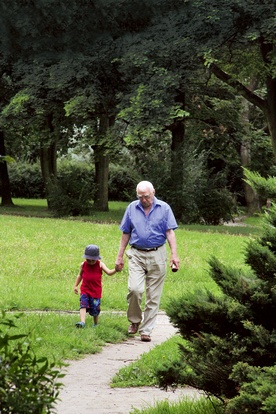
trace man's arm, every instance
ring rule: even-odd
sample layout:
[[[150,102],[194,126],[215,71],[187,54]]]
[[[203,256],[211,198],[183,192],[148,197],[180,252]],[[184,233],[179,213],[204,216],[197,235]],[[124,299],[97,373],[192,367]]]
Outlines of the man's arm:
[[[122,233],[119,250],[116,261],[115,263],[118,270],[120,271],[123,269],[124,265],[124,261],[123,257],[130,238],[130,234],[128,233]]]
[[[180,263],[177,253],[177,247],[175,233],[173,229],[170,229],[166,231],[166,237],[168,241],[170,247],[171,253],[170,266],[175,265],[176,269],[180,268],[179,267],[179,263]]]

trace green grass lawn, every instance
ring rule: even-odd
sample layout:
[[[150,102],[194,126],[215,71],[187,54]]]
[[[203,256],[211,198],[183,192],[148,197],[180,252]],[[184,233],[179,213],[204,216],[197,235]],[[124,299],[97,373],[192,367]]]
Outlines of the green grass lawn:
[[[223,414],[224,411],[221,403],[218,401],[211,398],[201,398],[197,400],[192,401],[187,396],[187,398],[175,403],[166,401],[157,402],[154,407],[149,407],[141,410],[137,409],[133,409],[129,414]]]
[[[2,293],[0,297],[0,309],[11,310],[54,310],[73,311],[78,309],[78,297],[74,294],[72,289],[82,261],[82,256],[86,245],[91,243],[99,245],[103,262],[109,267],[113,267],[116,259],[121,233],[119,229],[119,218],[121,218],[127,203],[110,202],[110,211],[96,214],[89,219],[63,219],[43,218],[16,214],[23,209],[33,213],[36,208],[46,209],[46,200],[14,200],[19,207],[10,208],[10,214],[7,214],[7,209],[0,209],[0,237],[1,271],[0,278],[2,289]],[[259,233],[260,227],[256,224],[251,227],[235,227],[236,233],[232,233],[232,227],[220,226],[187,226],[181,225],[176,232],[178,247],[178,252],[181,263],[180,269],[176,274],[168,270],[161,303],[161,310],[165,307],[168,298],[202,287],[217,289],[208,274],[208,260],[212,254],[226,263],[237,266],[242,266],[246,272],[243,254],[248,237]],[[103,275],[103,295],[102,306],[103,310],[126,310],[127,279],[127,260],[124,270],[111,277]]]
[[[74,294],[72,289],[82,261],[82,256],[86,245],[91,243],[99,245],[103,263],[113,269],[118,249],[121,233],[117,224],[102,224],[98,223],[44,218],[36,218],[0,215],[0,236],[1,240],[0,253],[2,258],[0,279],[2,288],[2,294],[0,298],[0,308],[10,310],[38,309],[43,310],[78,310],[78,297]],[[243,236],[208,232],[204,233],[178,228],[177,233],[178,251],[181,263],[181,269],[176,273],[172,273],[169,268],[161,304],[163,309],[167,298],[199,287],[207,287],[215,290],[215,285],[208,275],[208,259],[211,255],[215,255],[226,263],[243,266],[243,253],[247,238]],[[127,276],[127,262],[123,271],[111,277],[103,275],[103,297],[102,306],[104,310],[126,310]]]

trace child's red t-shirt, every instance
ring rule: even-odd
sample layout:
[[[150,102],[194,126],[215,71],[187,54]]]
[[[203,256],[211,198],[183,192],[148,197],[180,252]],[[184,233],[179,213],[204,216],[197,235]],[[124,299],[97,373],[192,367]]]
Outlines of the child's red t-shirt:
[[[102,270],[100,266],[100,261],[98,260],[95,264],[91,265],[86,262],[88,261],[84,261],[82,265],[82,283],[80,289],[81,294],[87,294],[91,297],[96,298],[101,298],[102,296]]]

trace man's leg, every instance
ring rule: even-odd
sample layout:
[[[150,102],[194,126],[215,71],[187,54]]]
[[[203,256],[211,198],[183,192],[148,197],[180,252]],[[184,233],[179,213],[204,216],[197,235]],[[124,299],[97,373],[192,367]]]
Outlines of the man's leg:
[[[143,255],[140,254],[143,253],[132,248],[127,251],[128,261],[129,274],[128,283],[128,290],[129,292],[127,296],[128,306],[127,314],[128,320],[132,323],[139,324],[142,319],[142,311],[141,307],[142,297],[144,291],[145,275],[145,268],[143,265]]]
[[[153,254],[148,259],[147,264],[146,287],[146,299],[143,322],[140,326],[139,331],[141,335],[150,335],[156,323],[157,316],[164,283],[166,272],[166,246],[164,245],[155,252],[149,252]]]

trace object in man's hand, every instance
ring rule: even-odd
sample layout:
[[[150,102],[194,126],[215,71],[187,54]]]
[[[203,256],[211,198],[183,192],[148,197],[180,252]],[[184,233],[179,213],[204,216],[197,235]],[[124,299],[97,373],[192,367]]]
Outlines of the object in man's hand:
[[[178,270],[178,269],[175,264],[172,264],[171,268],[172,272],[177,272]]]

